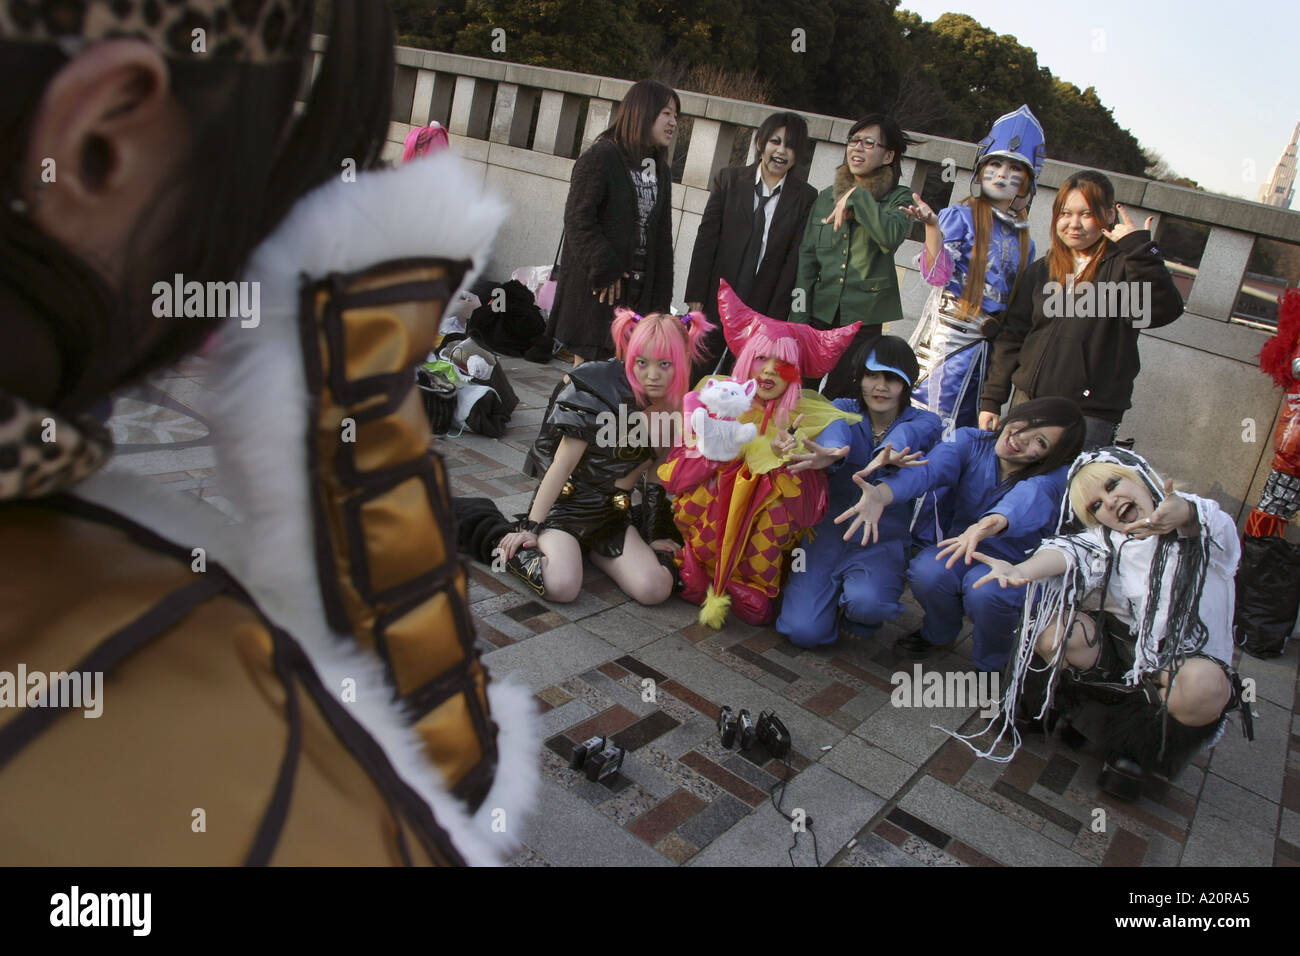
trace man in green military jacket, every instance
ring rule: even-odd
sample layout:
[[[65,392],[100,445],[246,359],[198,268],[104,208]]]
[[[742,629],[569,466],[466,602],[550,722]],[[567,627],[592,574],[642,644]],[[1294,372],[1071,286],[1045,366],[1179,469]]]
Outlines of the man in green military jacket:
[[[865,356],[882,332],[882,324],[903,318],[894,254],[909,232],[912,223],[904,209],[912,204],[911,190],[898,185],[902,158],[907,146],[914,143],[890,116],[873,113],[858,121],[849,132],[845,162],[837,169],[835,183],[820,192],[808,218],[801,247],[790,321],[809,323],[823,329],[862,322],[862,328],[824,384],[823,393],[832,398],[855,394],[857,356]]]

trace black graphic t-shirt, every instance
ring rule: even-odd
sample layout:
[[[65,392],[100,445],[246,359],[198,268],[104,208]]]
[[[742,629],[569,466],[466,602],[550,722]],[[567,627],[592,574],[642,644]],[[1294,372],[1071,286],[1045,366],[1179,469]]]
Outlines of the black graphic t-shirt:
[[[655,169],[645,170],[643,166],[628,169],[637,198],[638,214],[637,243],[633,258],[633,272],[644,272],[648,245],[647,222],[657,200],[658,185]]]

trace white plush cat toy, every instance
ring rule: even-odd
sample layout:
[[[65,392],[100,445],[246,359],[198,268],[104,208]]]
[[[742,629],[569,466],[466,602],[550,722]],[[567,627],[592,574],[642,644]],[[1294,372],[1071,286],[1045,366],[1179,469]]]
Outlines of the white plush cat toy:
[[[737,422],[738,417],[750,409],[757,386],[756,380],[751,379],[743,383],[710,377],[696,399],[695,393],[687,393],[687,403],[696,406],[690,413],[690,425],[697,438],[699,452],[706,458],[716,461],[730,461],[740,454],[743,446],[757,437],[758,431],[754,424]]]

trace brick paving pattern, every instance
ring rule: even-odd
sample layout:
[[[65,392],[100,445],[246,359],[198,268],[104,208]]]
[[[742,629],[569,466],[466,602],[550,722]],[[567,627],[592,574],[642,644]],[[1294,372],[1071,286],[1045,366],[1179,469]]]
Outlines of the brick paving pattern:
[[[539,812],[526,822],[514,865],[813,865],[813,834],[796,834],[774,806],[812,818],[820,862],[836,866],[1203,865],[1300,866],[1300,706],[1296,641],[1281,660],[1240,659],[1238,667],[1256,685],[1256,741],[1247,744],[1234,715],[1220,744],[1166,784],[1150,783],[1138,802],[1125,804],[1097,791],[1100,755],[1094,745],[1075,752],[1058,741],[1033,736],[1007,765],[981,759],[931,725],[970,730],[982,725],[975,709],[893,708],[890,676],[913,666],[896,662],[890,649],[895,639],[920,624],[921,610],[907,597],[908,611],[869,640],[845,634],[830,648],[801,651],[772,630],[730,620],[719,632],[696,623],[696,608],[674,598],[659,607],[640,607],[588,563],[581,596],[568,606],[541,601],[513,576],[471,564],[470,597],[483,658],[494,675],[526,683],[535,696],[545,741],[537,760],[543,780]],[[113,424],[121,448],[114,465],[195,495],[238,520],[220,493],[203,415],[202,359],[191,359],[118,406]],[[502,441],[466,433],[435,440],[457,494],[492,497],[510,517],[527,509],[534,484],[519,471],[562,365],[540,366],[505,357],[502,361],[521,402]],[[722,747],[714,723],[721,706],[775,711],[791,731],[795,749],[787,762]],[[621,773],[597,784],[567,767],[572,746],[596,734],[608,735],[628,752]],[[925,663],[924,670],[956,671],[970,668],[967,633],[947,652]]]

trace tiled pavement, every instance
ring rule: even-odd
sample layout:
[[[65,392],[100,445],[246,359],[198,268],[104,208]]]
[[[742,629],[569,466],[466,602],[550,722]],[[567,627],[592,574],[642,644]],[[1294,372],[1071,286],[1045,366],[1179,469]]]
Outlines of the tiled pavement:
[[[516,865],[812,865],[816,858],[836,866],[1157,865],[1300,865],[1300,692],[1297,688],[1297,641],[1279,661],[1240,660],[1241,672],[1256,681],[1256,741],[1248,745],[1234,717],[1222,742],[1163,789],[1151,788],[1135,805],[1113,801],[1094,786],[1100,762],[1094,747],[1075,753],[1059,743],[1033,737],[1009,765],[983,761],[930,725],[970,729],[980,725],[975,709],[893,708],[890,676],[900,669],[889,649],[895,638],[920,623],[916,605],[870,640],[847,635],[828,650],[801,651],[772,631],[732,621],[716,632],[696,623],[696,609],[675,599],[655,608],[631,603],[609,579],[589,565],[581,597],[569,606],[538,601],[517,578],[472,566],[470,597],[485,661],[497,677],[509,674],[534,690],[546,739],[538,759],[543,780],[539,812],[526,824]],[[112,425],[121,449],[113,466],[150,476],[230,514],[207,442],[201,360],[194,358],[118,405]],[[561,368],[506,358],[504,366],[522,402],[503,441],[468,434],[436,440],[457,493],[493,497],[508,515],[527,508],[534,484],[518,472]],[[777,711],[796,743],[790,764],[722,748],[714,724],[720,706]],[[620,775],[599,785],[568,769],[570,747],[596,733],[609,734],[629,752]],[[969,668],[969,641],[965,634],[955,647],[925,668],[952,671]],[[812,831],[798,836],[772,805],[775,792],[785,812],[811,819]]]

